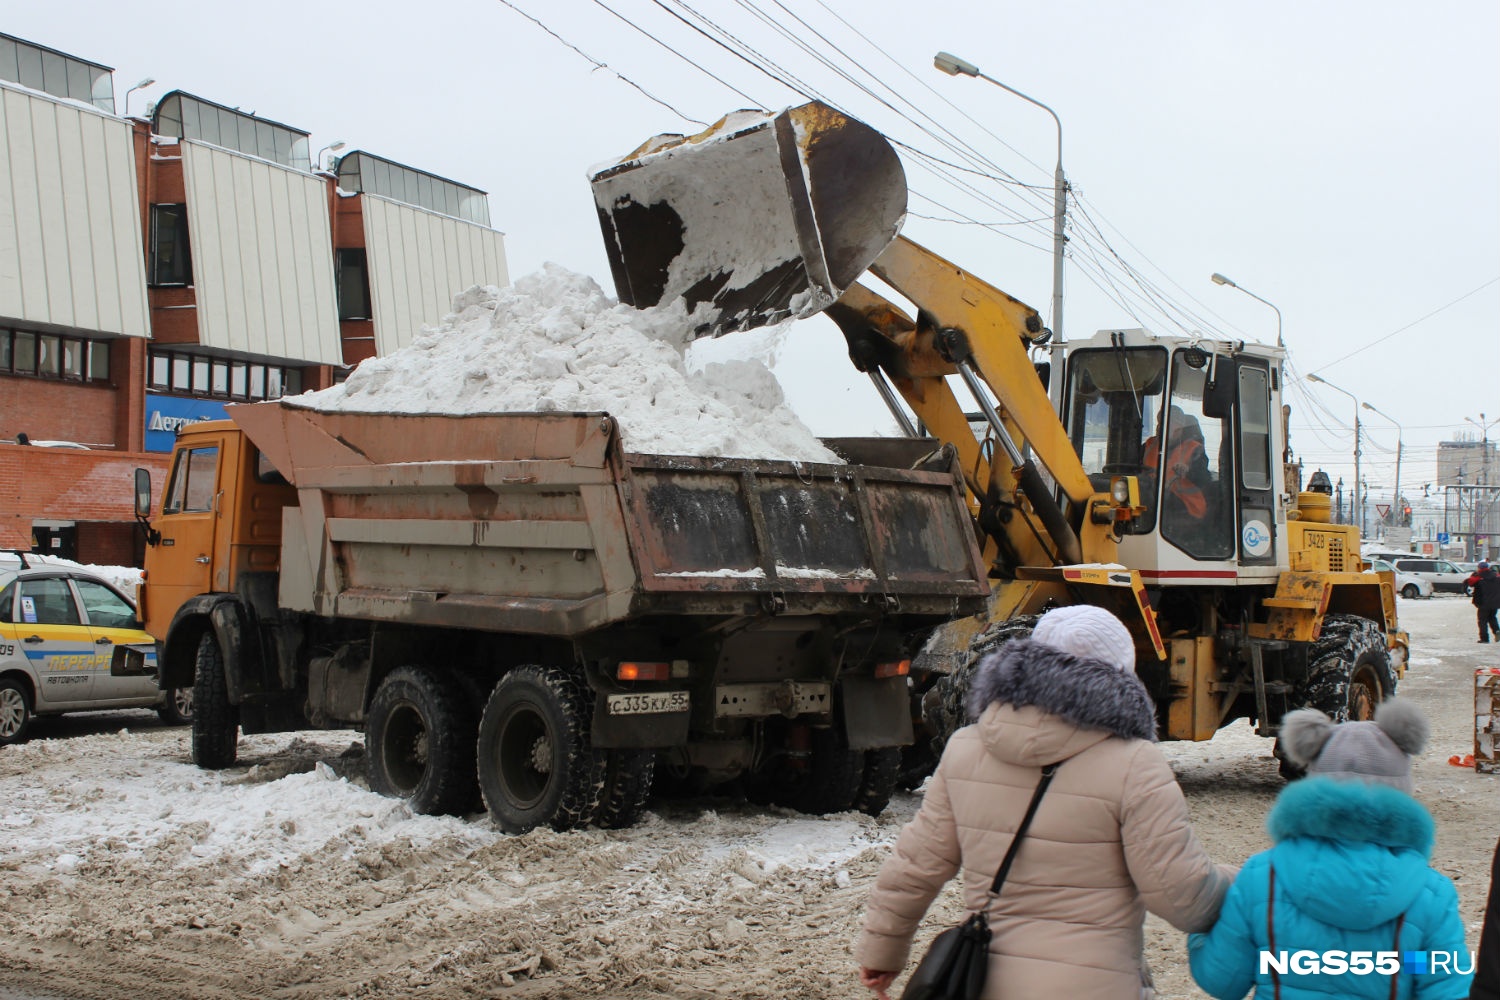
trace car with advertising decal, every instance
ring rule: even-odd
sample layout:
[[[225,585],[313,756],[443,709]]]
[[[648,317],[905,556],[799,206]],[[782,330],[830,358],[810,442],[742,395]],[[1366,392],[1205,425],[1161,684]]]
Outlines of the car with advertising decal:
[[[0,565],[0,745],[24,742],[36,717],[75,712],[128,708],[153,708],[167,724],[185,724],[192,719],[192,689],[161,691],[156,682],[156,647],[152,635],[140,629],[133,602],[108,582],[82,568],[40,563],[22,554],[8,565]]]

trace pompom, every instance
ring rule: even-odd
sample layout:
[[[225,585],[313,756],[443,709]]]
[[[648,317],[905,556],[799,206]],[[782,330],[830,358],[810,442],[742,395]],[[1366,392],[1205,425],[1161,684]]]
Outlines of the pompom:
[[[1280,737],[1283,749],[1288,759],[1294,764],[1304,767],[1317,758],[1333,733],[1335,724],[1325,713],[1313,708],[1302,708],[1286,714],[1281,722]]]
[[[1416,706],[1411,702],[1399,699],[1391,699],[1381,703],[1376,709],[1375,722],[1379,727],[1401,751],[1409,755],[1415,755],[1425,747],[1430,733],[1430,725]]]

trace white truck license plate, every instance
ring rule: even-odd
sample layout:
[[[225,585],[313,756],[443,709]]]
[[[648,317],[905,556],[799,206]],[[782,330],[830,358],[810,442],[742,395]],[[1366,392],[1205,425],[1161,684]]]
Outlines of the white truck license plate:
[[[647,714],[687,711],[690,706],[688,691],[670,691],[632,694],[616,694],[607,696],[607,708],[610,715]]]

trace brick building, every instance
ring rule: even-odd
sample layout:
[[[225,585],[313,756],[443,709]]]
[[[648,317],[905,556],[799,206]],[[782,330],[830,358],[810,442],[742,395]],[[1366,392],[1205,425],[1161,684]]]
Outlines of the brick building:
[[[442,317],[454,293],[471,285],[508,283],[502,234],[490,227],[486,192],[361,151],[351,151],[325,172],[313,159],[309,133],[175,90],[163,96],[145,118],[116,115],[111,68],[0,33],[0,188],[9,196],[0,202],[0,548],[32,548],[94,563],[138,564],[139,537],[132,520],[132,469],[149,467],[159,493],[175,428],[183,422],[223,415],[225,403],[273,398],[332,385],[360,360],[399,349],[425,324]]]

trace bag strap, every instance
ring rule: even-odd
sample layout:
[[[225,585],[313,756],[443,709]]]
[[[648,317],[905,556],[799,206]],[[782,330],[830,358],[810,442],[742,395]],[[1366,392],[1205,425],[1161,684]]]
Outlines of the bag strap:
[[[1040,802],[1059,766],[1060,762],[1044,766],[1038,783],[1022,820],[990,888],[991,898],[999,894],[1017,853],[1021,842],[1036,812]]]
[[[1400,939],[1406,913],[1402,913],[1397,919],[1395,931],[1394,949],[1399,957],[1401,953]],[[1399,970],[1391,976],[1390,993],[1390,1000],[1397,1000],[1398,990],[1401,974]]]
[[[1274,956],[1276,952],[1274,918],[1275,892],[1275,872],[1274,865],[1270,865],[1269,871],[1267,914],[1268,949]],[[1278,972],[1275,966],[1270,965],[1270,974],[1273,985],[1273,995],[1276,1000],[1281,1000],[1281,986]]]

